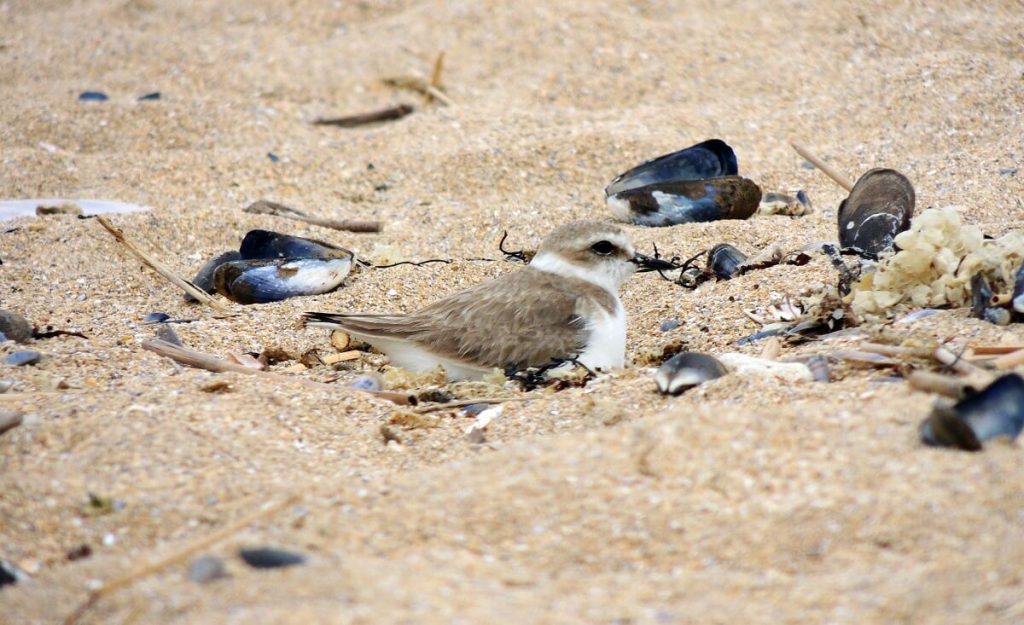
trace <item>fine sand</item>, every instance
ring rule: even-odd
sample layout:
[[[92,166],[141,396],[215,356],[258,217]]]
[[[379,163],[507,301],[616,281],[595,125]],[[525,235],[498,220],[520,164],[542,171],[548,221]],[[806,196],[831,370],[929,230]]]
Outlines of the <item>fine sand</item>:
[[[0,410],[23,412],[24,424],[0,436],[0,556],[29,572],[32,580],[0,589],[0,624],[60,623],[98,586],[200,541],[266,505],[299,498],[200,551],[224,558],[230,576],[201,585],[188,579],[186,559],[149,574],[98,600],[81,623],[616,623],[1024,623],[1024,458],[1018,445],[994,444],[980,454],[923,448],[916,431],[934,399],[881,370],[834,363],[829,384],[730,375],[673,399],[656,394],[650,368],[667,348],[760,354],[762,344],[736,347],[736,340],[760,329],[742,311],[768,307],[771,292],[794,295],[837,280],[827,259],[767,269],[689,291],[648,273],[625,286],[630,366],[587,385],[505,405],[480,446],[466,439],[470,418],[450,409],[390,427],[402,442],[385,444],[381,431],[397,406],[347,389],[354,376],[384,364],[373,354],[338,372],[321,365],[298,373],[276,364],[285,381],[183,368],[140,347],[154,332],[141,318],[154,310],[197,321],[174,327],[188,346],[220,357],[270,347],[332,354],[326,331],[296,326],[303,310],[406,311],[520,266],[500,259],[496,243],[506,229],[510,248],[533,248],[550,229],[573,218],[608,219],[602,189],[615,175],[645,159],[716,136],[735,147],[742,172],[768,191],[807,191],[815,213],[628,231],[640,249],[684,258],[720,241],[751,251],[775,242],[788,249],[836,237],[836,208],[846,193],[794,154],[787,141],[801,141],[852,179],[877,165],[899,169],[915,183],[919,207],[960,205],[965,220],[996,236],[1020,226],[1024,211],[1024,6],[1017,2],[468,2],[10,0],[0,4],[0,198],[89,198],[138,203],[153,210],[109,217],[130,239],[185,275],[256,227],[329,240],[371,257],[456,259],[453,263],[357,272],[335,293],[257,306],[230,305],[234,318],[183,302],[180,291],[129,255],[96,221],[59,215],[0,223],[0,308],[21,312],[36,326],[84,333],[34,341],[45,360],[36,367],[0,367],[0,379],[13,381]],[[890,341],[952,339],[954,346],[1024,343],[1022,326],[995,327],[960,309],[880,329]],[[384,221],[381,234],[350,234],[241,211],[257,199],[271,199],[327,217]],[[435,55],[443,50],[448,107],[382,84],[380,79],[415,72],[429,77]],[[315,118],[364,112],[406,101],[418,110],[400,121],[358,129],[313,126]],[[272,572],[247,568],[235,554],[246,546],[274,546],[306,553],[307,565]],[[852,348],[862,337],[784,348],[782,358]],[[113,512],[90,510],[88,493],[117,501]],[[77,100],[88,89],[108,93],[106,103]]]

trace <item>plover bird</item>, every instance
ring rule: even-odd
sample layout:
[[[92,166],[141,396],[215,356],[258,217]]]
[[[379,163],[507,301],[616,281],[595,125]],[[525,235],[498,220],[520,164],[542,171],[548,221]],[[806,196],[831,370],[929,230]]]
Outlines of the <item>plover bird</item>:
[[[542,367],[561,360],[574,360],[592,370],[622,368],[625,357],[626,317],[617,290],[634,271],[668,268],[666,262],[637,254],[627,234],[615,225],[590,221],[576,221],[555,229],[545,240],[527,267],[452,295],[411,314],[344,314],[309,312],[304,314],[305,325],[340,329],[387,354],[393,365],[421,373],[443,366],[450,380],[477,379],[494,368],[519,370],[531,367]]]

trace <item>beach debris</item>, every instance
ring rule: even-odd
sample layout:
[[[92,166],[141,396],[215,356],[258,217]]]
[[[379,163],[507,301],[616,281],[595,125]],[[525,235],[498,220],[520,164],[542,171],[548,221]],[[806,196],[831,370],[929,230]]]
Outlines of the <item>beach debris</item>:
[[[349,385],[353,389],[365,391],[379,391],[383,389],[383,378],[378,373],[371,373],[363,374],[355,378]]]
[[[266,156],[272,163],[276,163],[280,161],[280,157],[276,154],[273,152],[268,152],[267,151]]]
[[[216,293],[216,288],[214,284],[214,273],[217,268],[224,263],[241,259],[241,254],[236,251],[228,251],[220,254],[205,263],[197,272],[191,283],[210,295]],[[185,301],[190,303],[198,301],[192,295],[186,292],[183,297]]]
[[[696,352],[681,352],[666,360],[655,373],[654,380],[661,394],[678,395],[695,386],[727,374],[728,370],[719,360],[712,356]]]
[[[0,410],[0,435],[22,424],[23,420],[23,416],[21,412],[4,410]]]
[[[161,312],[152,312],[146,314],[143,318],[141,323],[145,325],[156,324],[168,322],[171,318],[169,314]]]
[[[184,345],[181,339],[170,325],[162,324],[157,327],[155,334],[156,338],[178,346],[182,346]]]
[[[109,96],[105,93],[100,91],[84,91],[79,94],[78,99],[80,101],[93,101],[97,102],[109,100]]]
[[[85,559],[89,557],[93,554],[93,549],[88,543],[82,543],[77,546],[70,549],[65,553],[65,556],[68,561],[75,561]]]
[[[815,354],[806,360],[805,364],[811,372],[814,381],[819,382],[830,382],[830,375],[829,360],[827,356],[823,354]]]
[[[364,113],[332,118],[318,118],[311,123],[315,125],[324,125],[351,128],[401,119],[414,112],[415,108],[411,104],[403,103]]]
[[[441,78],[443,73],[445,52],[441,50],[435,58],[430,80],[428,80],[418,73],[414,71],[407,75],[384,78],[381,82],[387,86],[414,91],[423,95],[426,102],[438,101],[447,106],[455,106],[454,101],[445,93]]]
[[[781,193],[769,192],[763,194],[756,212],[761,215],[779,215],[796,217],[808,215],[813,212],[813,207],[806,193],[802,189],[793,196]]]
[[[267,214],[294,220],[313,225],[337,230],[361,233],[373,233],[382,231],[382,223],[378,221],[340,220],[311,216],[300,210],[267,200],[259,200],[244,208],[244,212],[256,214]]]
[[[13,387],[15,381],[9,380],[0,380],[0,394],[5,393]]]
[[[94,517],[107,515],[125,508],[125,503],[110,497],[101,496],[91,491],[87,493],[87,500],[82,509],[83,515]]]
[[[711,272],[720,279],[730,279],[747,260],[747,256],[742,252],[731,244],[722,243],[716,245],[709,250],[707,256],[707,270]]]
[[[764,377],[790,383],[799,382],[814,381],[814,376],[806,364],[797,362],[790,363],[764,359],[739,353],[726,353],[718,356],[718,360],[728,368],[730,372],[736,373],[742,376],[751,376]]]
[[[134,583],[135,581],[158,572],[171,565],[184,560],[190,556],[232,535],[256,521],[281,511],[286,507],[297,504],[301,498],[295,494],[271,504],[263,506],[233,523],[195,541],[155,561],[140,566],[126,574],[104,583],[98,588],[90,592],[85,600],[63,620],[63,625],[75,625],[87,611],[98,603],[100,599]]]
[[[1024,254],[1024,232],[1012,231],[996,239],[986,239],[978,226],[963,224],[959,211],[952,207],[925,209],[913,219],[909,229],[897,235],[894,240],[899,251],[880,260],[875,271],[865,273],[851,283],[851,292],[844,300],[855,315],[862,320],[886,316],[900,305],[924,308],[946,306],[959,307],[972,303],[971,282],[978,273],[983,273],[993,295],[991,307],[1006,307],[1012,300],[1012,296],[995,294],[1011,294]]]
[[[729,145],[719,139],[711,139],[684,149],[649,160],[616,177],[605,189],[607,206],[616,218],[626,222],[652,227],[668,226],[685,223],[713,221],[723,219],[746,219],[756,211],[761,199],[761,190],[750,180],[739,176],[735,153]]]
[[[228,310],[202,290],[178,275],[160,262],[156,258],[140,249],[136,245],[126,238],[122,230],[113,226],[107,219],[101,216],[96,216],[95,220],[114,237],[114,239],[156,272],[201,302],[209,306],[221,314],[230,314]]]
[[[239,550],[239,555],[245,563],[254,568],[260,569],[281,568],[305,564],[307,560],[306,556],[300,553],[278,548],[264,547],[244,548]]]
[[[680,327],[681,323],[678,319],[672,318],[674,319],[669,319],[663,320],[658,329],[662,332],[667,332]]]
[[[135,212],[149,210],[146,206],[134,204],[104,200],[48,198],[36,199],[0,200],[0,221],[18,217],[37,216],[38,207],[73,205],[81,208],[85,216],[93,216],[98,214]]]
[[[664,182],[626,190],[607,197],[607,204],[613,215],[621,221],[649,227],[662,227],[688,223],[707,222],[728,219],[747,219],[756,211],[761,195],[760,189],[751,180],[735,176],[731,176],[704,180]]]
[[[1015,275],[1012,294],[1011,305],[1015,312],[1019,315],[1024,315],[1024,262],[1017,271]]]
[[[331,332],[330,339],[331,345],[340,352],[348,350],[352,343],[352,339],[347,333],[342,330],[335,330]]]
[[[29,580],[30,576],[13,562],[0,557],[0,588]]]
[[[854,184],[847,178],[829,165],[824,161],[813,154],[803,146],[795,142],[791,142],[791,145],[795,151],[814,167],[816,167],[848,192],[852,191]]]
[[[351,270],[352,259],[326,259],[241,260],[221,264],[215,272],[214,281],[218,293],[233,301],[242,304],[269,303],[297,296],[315,295],[328,292],[338,287]]]
[[[151,92],[138,97],[137,96],[137,101],[151,101],[160,100],[162,96],[161,92],[157,91],[155,92]]]
[[[985,388],[953,404],[940,400],[934,406],[932,412],[920,425],[920,436],[923,443],[930,446],[956,447],[966,451],[982,451],[984,441],[996,438],[1006,438],[1012,441],[1018,437],[1024,425],[1024,378],[1017,374],[1011,373],[998,378]]]
[[[83,209],[73,202],[66,202],[55,205],[40,205],[36,206],[35,212],[37,216],[69,215],[74,216],[83,216]]]
[[[20,343],[26,343],[32,336],[32,326],[24,317],[13,311],[0,309],[0,334],[10,340]]]
[[[188,576],[191,581],[202,584],[212,581],[216,579],[226,577],[227,573],[224,561],[220,558],[216,556],[207,554],[198,557],[192,560],[188,567]]]
[[[204,265],[197,276],[206,290],[206,279],[212,269],[212,286],[217,292],[238,303],[247,304],[279,301],[290,297],[323,293],[338,287],[351,270],[354,258],[353,253],[330,243],[263,230],[252,230],[244,236],[237,259],[225,260],[235,256],[231,253],[222,254]]]
[[[485,432],[490,423],[502,415],[503,409],[503,405],[497,405],[488,408],[478,413],[475,418],[474,422],[465,428],[464,432],[467,439],[471,444],[478,445],[486,443]]]
[[[142,348],[173,360],[184,365],[216,372],[233,372],[259,376],[278,382],[294,382],[322,390],[332,387],[331,385],[306,379],[248,367],[195,350],[177,345],[158,339],[154,339],[141,342]],[[402,405],[417,405],[416,397],[410,394],[390,391],[359,391]]]
[[[913,388],[924,392],[933,393],[954,399],[959,400],[977,392],[979,388],[969,380],[962,377],[933,372],[922,369],[919,369],[911,372],[907,379],[908,384]]]
[[[895,170],[877,168],[868,171],[858,179],[848,197],[841,202],[838,211],[840,248],[845,252],[850,251],[869,259],[876,259],[882,254],[893,250],[895,236],[909,228],[915,204],[915,193],[912,185],[906,177]]]
[[[993,305],[993,294],[988,280],[983,272],[979,272],[972,277],[970,282],[971,298],[971,315],[976,318],[982,319],[994,324],[1004,326],[1009,324],[1011,320],[1011,313],[1009,309]]]
[[[5,357],[4,362],[6,365],[15,367],[19,366],[34,365],[38,363],[41,360],[42,356],[38,351],[24,350],[26,351],[18,351],[10,353]]]
[[[232,352],[227,355],[227,360],[233,363],[241,365],[247,368],[261,371],[266,370],[267,365],[256,357],[247,353],[236,353]]]

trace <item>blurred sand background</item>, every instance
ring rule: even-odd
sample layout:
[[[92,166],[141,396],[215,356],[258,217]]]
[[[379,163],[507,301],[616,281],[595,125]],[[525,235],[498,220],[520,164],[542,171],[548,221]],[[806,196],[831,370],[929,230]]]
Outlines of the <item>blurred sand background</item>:
[[[180,563],[101,600],[82,623],[858,623],[1024,623],[1024,459],[1018,446],[995,445],[980,455],[924,449],[915,431],[933,399],[877,371],[838,365],[833,384],[794,384],[729,376],[675,399],[656,394],[645,355],[675,341],[700,351],[761,351],[733,343],[758,329],[741,310],[767,305],[769,292],[789,293],[836,279],[824,258],[803,267],[781,266],[687,291],[646,274],[624,288],[632,366],[580,389],[506,406],[481,447],[466,442],[467,418],[442,411],[436,427],[403,432],[404,446],[385,446],[379,431],[394,406],[345,390],[351,371],[329,390],[177,367],[138,347],[153,331],[139,322],[148,311],[201,320],[175,328],[189,346],[219,355],[268,347],[332,350],[323,331],[295,328],[302,310],[405,311],[518,266],[468,262],[357,273],[336,293],[252,307],[227,320],[182,302],[180,292],[129,256],[96,222],[59,216],[2,223],[0,307],[19,311],[36,324],[85,333],[35,342],[44,363],[0,372],[16,385],[0,398],[0,409],[24,411],[26,424],[0,436],[0,554],[32,572],[32,581],[0,589],[0,623],[58,623],[97,585],[212,533],[264,505],[298,492],[302,500],[205,550],[226,558],[232,576],[200,586]],[[101,198],[146,204],[153,211],[111,217],[134,240],[186,275],[257,226],[329,240],[366,254],[390,244],[412,259],[490,257],[506,228],[511,247],[532,247],[554,226],[575,218],[608,218],[601,189],[612,177],[643,160],[716,136],[735,147],[743,173],[769,191],[807,190],[815,214],[629,231],[640,248],[685,257],[719,241],[752,250],[775,241],[788,248],[835,237],[835,209],[846,194],[790,150],[788,139],[802,141],[853,179],[876,165],[899,169],[915,183],[919,207],[955,205],[993,236],[1020,226],[1024,208],[1024,8],[1020,2],[406,2],[9,0],[0,4],[0,194],[4,198]],[[888,329],[892,333],[979,343],[1021,343],[1021,327],[996,328],[958,310]],[[385,221],[381,235],[347,234],[241,212],[256,199],[271,199],[326,216]],[[446,53],[444,84],[457,107],[425,106],[419,96],[382,86],[380,78],[429,70],[439,50]],[[351,130],[310,125],[316,117],[356,113],[399,102],[415,103],[418,112],[396,123]],[[276,545],[309,554],[307,566],[263,572],[244,567],[234,553],[248,545]],[[124,509],[100,517],[84,514],[88,491],[125,502]],[[201,388],[216,380],[228,380],[234,392],[212,395]],[[107,103],[78,102],[86,89],[110,94]],[[323,381],[333,372],[321,366],[295,375]],[[93,555],[69,562],[65,554],[85,543]],[[810,344],[785,355],[834,349]],[[660,332],[665,319],[679,319],[679,329]],[[135,101],[156,90],[160,101]]]

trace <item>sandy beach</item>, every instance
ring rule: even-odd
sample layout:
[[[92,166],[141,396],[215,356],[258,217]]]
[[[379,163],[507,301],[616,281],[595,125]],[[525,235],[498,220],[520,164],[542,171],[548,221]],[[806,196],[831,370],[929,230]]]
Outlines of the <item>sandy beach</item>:
[[[496,245],[506,230],[511,249],[534,249],[551,229],[573,219],[611,220],[602,189],[614,176],[645,160],[717,136],[735,148],[741,173],[767,191],[808,194],[813,213],[658,228],[623,226],[641,251],[685,258],[722,241],[752,252],[774,243],[787,250],[836,238],[836,209],[847,193],[791,150],[798,140],[853,180],[875,166],[898,169],[914,183],[918,208],[958,206],[963,220],[996,237],[1021,227],[1024,208],[1024,6],[1019,2],[495,2],[266,0],[209,2],[9,0],[0,4],[0,200],[39,198],[102,199],[143,205],[150,210],[108,216],[131,240],[186,277],[256,227],[330,241],[366,258],[451,259],[451,263],[355,271],[340,290],[249,307],[218,298],[235,316],[183,301],[181,292],[126,251],[94,220],[60,215],[0,221],[0,308],[19,312],[38,328],[82,333],[0,346],[0,357],[25,348],[43,353],[38,366],[0,366],[0,380],[12,381],[0,409],[22,413],[23,424],[0,435],[0,558],[17,564],[31,579],[0,588],[0,624],[62,623],[101,584],[168,557],[266,507],[286,502],[198,552],[223,558],[228,576],[201,584],[189,579],[188,557],[141,576],[95,602],[78,623],[250,624],[370,623],[835,624],[1024,623],[1024,459],[1019,444],[991,444],[980,455],[921,446],[917,433],[936,396],[913,390],[899,377],[915,364],[878,369],[837,361],[828,384],[731,374],[673,398],[657,393],[651,369],[673,350],[760,355],[763,344],[735,344],[761,328],[743,313],[837,281],[835,269],[820,255],[804,266],[781,265],[688,290],[649,273],[631,278],[621,293],[628,317],[627,366],[586,385],[503,404],[482,445],[466,440],[471,418],[452,408],[389,426],[400,441],[386,444],[380,428],[408,410],[349,388],[352,379],[386,365],[381,355],[298,371],[293,360],[273,365],[279,380],[181,367],[140,347],[155,331],[142,317],[157,310],[192,322],[173,325],[186,346],[217,356],[267,350],[336,352],[325,330],[300,327],[303,311],[406,312],[521,266],[504,260]],[[968,345],[1024,345],[1024,325],[991,325],[959,307],[904,324],[875,324],[864,335],[783,348],[782,358],[853,349],[865,339]],[[346,233],[242,210],[263,198],[325,217],[382,221],[380,234]],[[417,109],[403,119],[356,129],[313,125],[318,118],[362,113],[405,102]],[[448,106],[381,82],[390,76],[429,76],[440,51]],[[305,565],[276,570],[250,569],[236,554],[257,545],[303,552]],[[407,389],[394,371],[384,376],[396,391],[423,393],[438,385],[422,379]],[[107,101],[80,101],[85,91],[103,91]]]

